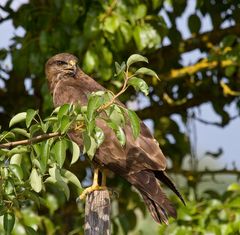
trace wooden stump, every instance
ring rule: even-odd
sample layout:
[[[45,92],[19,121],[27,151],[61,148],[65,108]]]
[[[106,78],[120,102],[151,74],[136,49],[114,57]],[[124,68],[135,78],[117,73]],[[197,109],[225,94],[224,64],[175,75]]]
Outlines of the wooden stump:
[[[84,227],[85,235],[110,235],[110,211],[111,207],[110,198],[108,190],[96,190],[87,195],[85,209],[85,223]]]

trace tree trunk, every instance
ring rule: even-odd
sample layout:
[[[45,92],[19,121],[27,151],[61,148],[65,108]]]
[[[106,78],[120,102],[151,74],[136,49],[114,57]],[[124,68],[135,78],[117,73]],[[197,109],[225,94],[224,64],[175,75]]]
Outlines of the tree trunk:
[[[110,210],[111,206],[109,193],[108,190],[97,190],[87,195],[85,209],[85,224],[84,228],[85,232],[85,235],[110,235]]]

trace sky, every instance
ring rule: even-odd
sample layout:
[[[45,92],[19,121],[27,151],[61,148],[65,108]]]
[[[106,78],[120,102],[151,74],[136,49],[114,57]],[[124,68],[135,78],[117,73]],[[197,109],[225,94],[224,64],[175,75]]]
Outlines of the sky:
[[[215,161],[209,158],[205,157],[206,161],[202,161],[202,167],[210,165],[216,168],[227,165],[230,169],[232,166],[232,162],[236,162],[236,165],[240,167],[240,146],[239,141],[240,137],[240,133],[239,129],[240,125],[240,117],[230,123],[229,125],[224,128],[219,128],[215,126],[205,125],[197,121],[192,121],[192,126],[195,127],[197,139],[196,145],[196,149],[197,157],[201,158],[204,156],[206,151],[216,152],[219,147],[223,147],[224,152],[220,160]],[[0,24],[0,48],[8,47],[11,42],[11,38],[14,35],[24,35],[24,31],[22,28],[14,29],[14,28],[10,20]],[[189,15],[194,12],[195,1],[189,1],[189,3],[186,12],[177,20],[177,24],[181,30],[185,39],[191,36],[191,35],[187,27],[187,20]],[[210,104],[205,104],[200,107],[201,113],[201,118],[213,122],[220,119],[213,111]],[[200,57],[204,56],[198,50],[191,52],[187,53],[182,57],[182,61],[183,65],[190,65],[195,63]],[[208,15],[202,19],[202,26],[201,31],[203,32],[211,30],[211,24]],[[20,4],[27,2],[27,0],[14,0],[12,5],[13,9],[17,9]],[[181,123],[179,116],[175,115],[174,117],[182,127],[183,130],[185,128]],[[237,113],[233,106],[228,107],[233,115]],[[11,67],[11,61],[9,57],[6,62],[9,67]],[[5,0],[1,0],[0,4],[4,4]],[[0,10],[0,16],[4,16]],[[165,43],[168,44],[167,40]],[[0,87],[2,85],[0,82]]]

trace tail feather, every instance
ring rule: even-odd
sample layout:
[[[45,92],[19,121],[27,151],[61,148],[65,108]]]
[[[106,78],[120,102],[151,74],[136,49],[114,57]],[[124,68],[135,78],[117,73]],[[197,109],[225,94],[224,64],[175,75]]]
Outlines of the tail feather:
[[[159,205],[156,203],[144,193],[142,193],[142,198],[143,198],[146,205],[148,209],[154,220],[158,223],[163,223],[168,224],[168,217],[167,213],[164,208],[163,208]]]
[[[168,223],[168,216],[172,216],[172,217],[176,218],[177,214],[176,210],[171,203],[162,190],[153,172],[146,171],[142,171],[131,175],[130,174],[128,179],[140,192],[152,216],[156,222],[161,223]]]
[[[186,204],[182,196],[174,184],[164,171],[154,171],[154,173],[157,179],[159,180],[171,189],[180,199],[183,203],[185,206]]]

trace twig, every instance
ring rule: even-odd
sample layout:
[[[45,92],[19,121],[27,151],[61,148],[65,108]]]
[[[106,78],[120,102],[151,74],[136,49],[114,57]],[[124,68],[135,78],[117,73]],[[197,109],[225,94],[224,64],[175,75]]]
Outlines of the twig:
[[[52,132],[54,133],[49,133],[36,136],[32,138],[23,140],[16,141],[0,144],[0,148],[4,149],[8,148],[7,149],[20,145],[29,145],[40,142],[44,140],[49,139],[55,137],[61,136],[63,135],[59,132]]]
[[[97,111],[100,112],[105,109],[106,109],[113,104],[120,95],[126,91],[128,87],[127,84],[129,80],[132,76],[128,77],[128,67],[125,73],[125,77],[123,86],[119,92],[115,95],[113,96],[112,100],[111,100],[107,103],[99,107]]]

